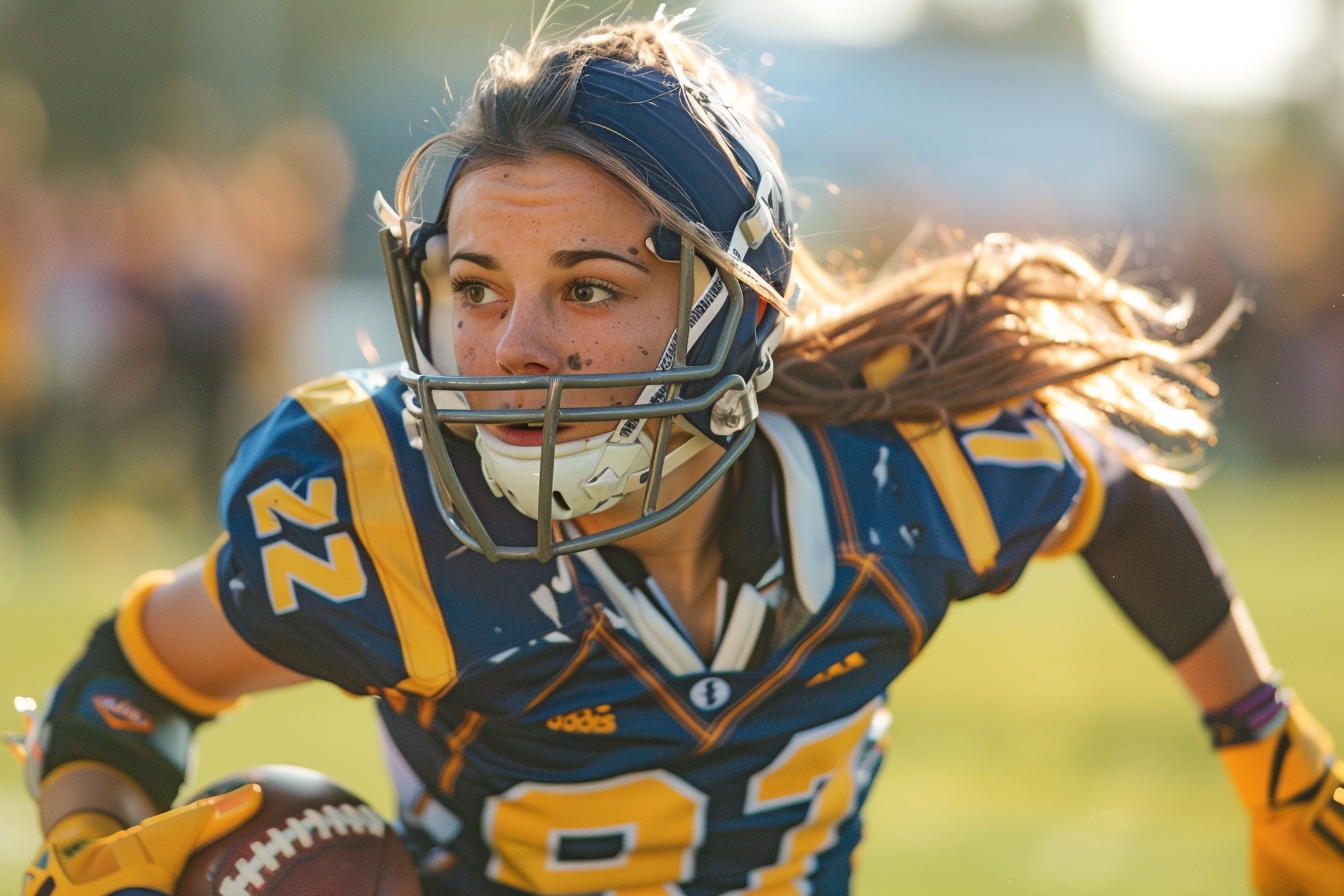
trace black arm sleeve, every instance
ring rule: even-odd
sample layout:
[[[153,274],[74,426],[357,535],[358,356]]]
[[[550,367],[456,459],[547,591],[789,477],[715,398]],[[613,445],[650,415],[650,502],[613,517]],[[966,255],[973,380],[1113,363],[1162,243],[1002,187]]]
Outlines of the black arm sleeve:
[[[95,628],[84,655],[73,666],[58,687],[46,712],[41,735],[43,776],[64,763],[80,760],[93,760],[107,763],[128,775],[139,784],[161,812],[170,806],[184,780],[193,730],[206,719],[189,712],[158,694],[138,676],[123,654],[111,618]]]
[[[1181,659],[1211,634],[1228,615],[1235,590],[1186,493],[1149,482],[1125,467],[1117,457],[1103,457],[1098,459],[1107,485],[1105,510],[1091,543],[1082,553],[1098,580],[1139,630],[1171,662]]]

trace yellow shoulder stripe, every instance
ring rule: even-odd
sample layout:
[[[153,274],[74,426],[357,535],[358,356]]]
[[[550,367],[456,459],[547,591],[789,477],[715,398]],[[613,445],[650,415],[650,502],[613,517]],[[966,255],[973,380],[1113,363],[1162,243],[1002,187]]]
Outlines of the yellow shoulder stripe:
[[[1084,471],[1084,480],[1081,493],[1070,512],[1064,530],[1051,534],[1042,550],[1035,555],[1044,558],[1053,558],[1083,550],[1090,542],[1100,521],[1105,503],[1105,489],[1094,459],[1089,452],[1072,437],[1065,426],[1059,425],[1058,430],[1062,434],[1072,453]]]
[[[220,607],[220,601],[218,585],[218,555],[229,539],[228,532],[223,532],[215,541],[204,555],[203,576],[204,584],[209,597],[216,607]]]
[[[213,716],[223,711],[238,708],[246,698],[224,700],[203,694],[186,684],[164,664],[153,649],[144,630],[143,611],[148,598],[157,587],[173,580],[176,575],[170,570],[155,570],[142,575],[135,580],[124,594],[115,624],[116,635],[128,662],[143,681],[161,695],[196,715]]]
[[[431,584],[413,520],[399,481],[394,452],[379,414],[366,390],[348,377],[337,375],[313,383],[289,393],[335,442],[342,455],[354,525],[373,562],[396,625],[408,678],[398,687],[421,696],[435,696],[448,686],[456,674],[455,658],[447,630]]]
[[[911,447],[929,476],[952,521],[972,569],[977,573],[986,572],[995,565],[1001,544],[987,503],[966,457],[963,453],[951,428],[945,425],[911,422],[896,422],[895,426]]]
[[[1000,543],[989,509],[975,476],[950,427],[911,422],[896,422],[895,427],[907,441],[924,467],[949,515],[971,566],[979,574],[994,567]],[[873,389],[883,388],[905,371],[911,359],[910,344],[896,343],[877,353],[862,365],[862,375],[867,386]],[[995,407],[986,412],[988,423],[998,416],[999,408]]]
[[[1010,466],[1047,466],[1061,471],[1065,463],[1062,447],[1045,422],[1038,419],[1026,419],[1022,425],[1029,432],[1025,435],[979,430],[962,435],[961,440],[968,454],[979,462],[990,462]]]

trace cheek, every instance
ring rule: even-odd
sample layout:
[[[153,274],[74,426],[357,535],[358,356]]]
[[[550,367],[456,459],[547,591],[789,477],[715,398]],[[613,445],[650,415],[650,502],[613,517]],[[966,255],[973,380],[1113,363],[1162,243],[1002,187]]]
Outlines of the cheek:
[[[494,334],[470,321],[460,320],[454,324],[453,335],[453,344],[459,370],[465,376],[488,376],[497,374],[494,347],[498,344]]]
[[[649,313],[649,304],[637,312],[611,322],[598,343],[598,350],[608,363],[609,369],[623,371],[644,371],[654,369],[675,328],[675,313]]]

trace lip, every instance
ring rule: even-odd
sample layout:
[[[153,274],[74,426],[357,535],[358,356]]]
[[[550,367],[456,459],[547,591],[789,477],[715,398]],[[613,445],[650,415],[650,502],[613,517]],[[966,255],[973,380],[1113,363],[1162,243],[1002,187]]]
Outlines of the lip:
[[[536,447],[542,445],[544,431],[543,427],[531,427],[499,424],[486,424],[485,428],[494,436],[507,444],[518,447]],[[580,440],[611,431],[599,425],[587,424],[562,424],[557,428],[556,439],[557,444]]]
[[[540,427],[532,427],[498,424],[490,424],[486,427],[492,435],[504,442],[511,445],[521,447],[533,447],[540,446],[543,442],[544,429]],[[561,426],[560,432],[569,427]],[[556,438],[562,441],[559,437],[559,431]]]

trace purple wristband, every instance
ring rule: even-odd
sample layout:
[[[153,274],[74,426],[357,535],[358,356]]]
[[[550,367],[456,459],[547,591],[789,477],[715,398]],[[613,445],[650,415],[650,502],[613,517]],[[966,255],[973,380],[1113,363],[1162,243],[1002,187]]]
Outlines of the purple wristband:
[[[1287,717],[1291,694],[1289,690],[1278,686],[1279,676],[1277,675],[1269,682],[1263,683],[1229,706],[1203,714],[1203,722],[1209,730],[1215,748],[1261,741],[1277,731]]]

